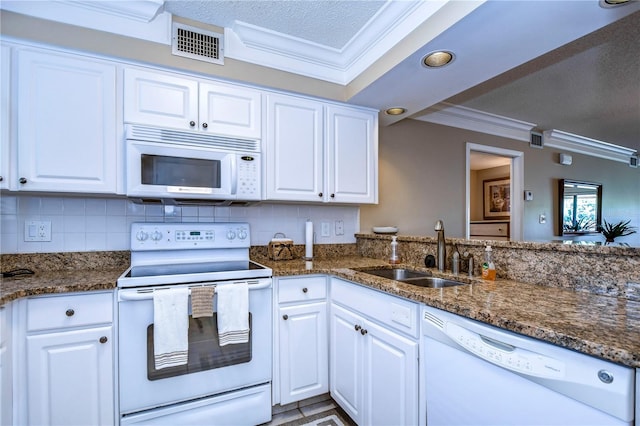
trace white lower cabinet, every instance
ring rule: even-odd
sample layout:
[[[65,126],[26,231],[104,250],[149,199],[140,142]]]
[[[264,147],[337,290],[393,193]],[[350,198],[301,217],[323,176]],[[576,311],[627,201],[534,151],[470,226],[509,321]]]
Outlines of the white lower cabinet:
[[[418,363],[419,347],[417,330],[418,324],[418,305],[411,302],[335,278],[331,279],[330,344],[330,390],[333,398],[359,425],[409,425],[418,423],[419,404],[418,399],[419,384]]]
[[[115,423],[114,409],[113,316],[113,295],[109,292],[30,298],[22,305],[26,311],[25,356],[25,366],[26,405],[23,411],[24,419],[18,423],[33,425],[110,425]]]
[[[276,326],[279,336],[276,345],[278,349],[277,364],[279,388],[279,397],[274,398],[282,405],[301,400],[328,392],[328,346],[326,292],[326,276],[313,276],[309,277],[299,277],[277,278],[278,294],[278,314],[276,318]]]

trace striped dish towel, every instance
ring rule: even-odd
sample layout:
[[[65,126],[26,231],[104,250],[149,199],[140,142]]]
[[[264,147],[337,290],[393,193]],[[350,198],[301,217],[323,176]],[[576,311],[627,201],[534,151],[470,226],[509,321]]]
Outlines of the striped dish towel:
[[[214,287],[210,286],[205,287],[191,287],[191,304],[192,318],[207,317],[213,317],[213,303]]]
[[[155,368],[159,369],[187,364],[188,358],[188,300],[189,292],[188,288],[178,288],[155,290],[153,294],[154,312],[154,348]]]
[[[246,343],[249,341],[249,334],[248,303],[249,305],[248,284],[245,282],[237,283],[219,284],[216,286],[217,300],[217,317],[219,341],[220,346],[224,346],[229,344]]]

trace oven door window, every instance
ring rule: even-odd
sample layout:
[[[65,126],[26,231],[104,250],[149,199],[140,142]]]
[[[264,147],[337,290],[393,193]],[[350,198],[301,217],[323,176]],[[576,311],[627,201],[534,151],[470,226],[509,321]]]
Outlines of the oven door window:
[[[145,185],[157,185],[186,187],[221,188],[221,161],[212,159],[185,158],[168,156],[141,154],[141,183]]]
[[[221,347],[219,343],[217,323],[217,316],[215,312],[212,317],[189,318],[189,325],[188,338],[189,344],[187,364],[158,370],[155,369],[154,354],[153,323],[147,327],[147,376],[149,380],[155,380],[194,373],[228,366],[250,362],[252,358],[251,344],[252,340],[251,314],[249,314],[249,324],[250,328],[249,339],[247,343],[225,345]]]

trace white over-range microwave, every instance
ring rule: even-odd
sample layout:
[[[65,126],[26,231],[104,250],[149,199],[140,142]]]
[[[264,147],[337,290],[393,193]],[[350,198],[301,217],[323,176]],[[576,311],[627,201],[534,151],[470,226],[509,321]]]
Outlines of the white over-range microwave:
[[[126,125],[126,195],[138,201],[159,201],[181,203],[194,203],[212,201],[261,201],[261,177],[260,140],[255,140],[232,138],[198,132],[134,125]]]

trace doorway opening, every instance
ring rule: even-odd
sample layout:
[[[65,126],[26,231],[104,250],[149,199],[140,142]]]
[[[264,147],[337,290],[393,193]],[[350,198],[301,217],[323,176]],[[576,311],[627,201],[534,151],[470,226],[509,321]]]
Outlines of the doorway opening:
[[[483,145],[466,143],[466,204],[465,239],[510,240],[520,242],[523,238],[522,224],[523,220],[524,156],[523,152]]]

